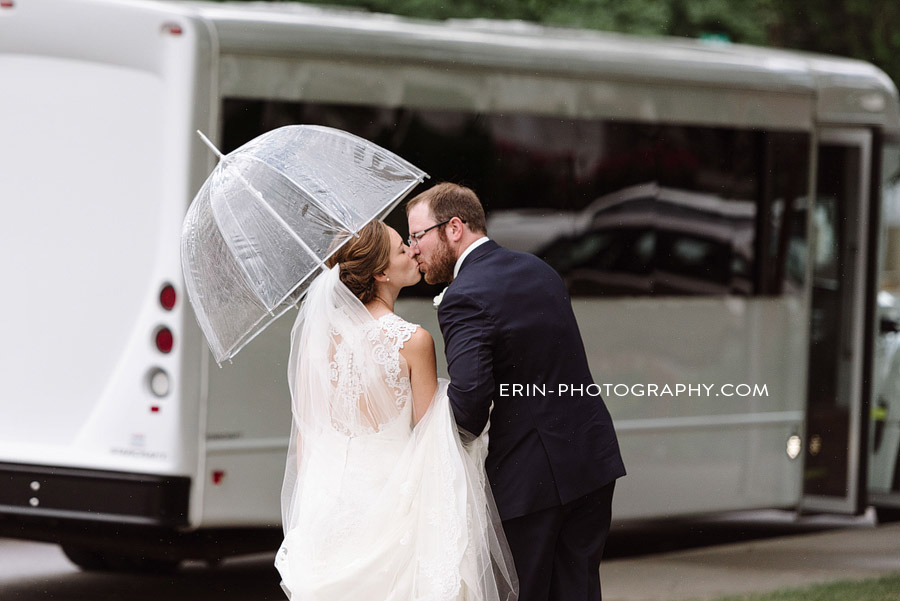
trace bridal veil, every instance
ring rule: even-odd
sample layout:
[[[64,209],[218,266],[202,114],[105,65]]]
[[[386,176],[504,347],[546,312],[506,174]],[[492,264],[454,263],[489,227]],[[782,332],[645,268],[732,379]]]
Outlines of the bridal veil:
[[[275,559],[286,594],[294,601],[451,601],[455,600],[514,601],[518,589],[515,572],[484,472],[488,434],[462,443],[446,396],[446,382],[442,380],[427,412],[414,427],[407,365],[398,351],[417,327],[391,314],[376,320],[340,281],[338,265],[318,276],[309,289],[292,331],[289,371],[293,424],[282,494],[282,511],[285,539]]]

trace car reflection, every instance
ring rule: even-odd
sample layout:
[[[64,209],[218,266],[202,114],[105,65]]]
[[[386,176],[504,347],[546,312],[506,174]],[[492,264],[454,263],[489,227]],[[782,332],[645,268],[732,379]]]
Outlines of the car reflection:
[[[490,214],[487,225],[490,236],[504,246],[538,255],[558,271],[565,281],[571,295],[580,296],[661,295],[749,295],[753,293],[754,240],[756,205],[754,201],[724,199],[711,195],[664,187],[652,182],[626,188],[598,198],[581,212],[544,212],[536,210],[498,211]]]

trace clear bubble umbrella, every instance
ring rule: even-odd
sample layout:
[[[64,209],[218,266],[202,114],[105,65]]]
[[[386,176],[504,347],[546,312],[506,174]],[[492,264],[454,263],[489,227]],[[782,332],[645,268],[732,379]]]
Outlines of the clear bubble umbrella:
[[[301,300],[311,282],[325,266],[325,261],[368,222],[385,217],[427,174],[398,156],[366,140],[340,130],[320,126],[297,125],[278,128],[260,136],[225,156],[214,149],[221,159],[190,205],[182,229],[182,263],[186,288],[199,324],[218,363],[231,358],[275,319]]]

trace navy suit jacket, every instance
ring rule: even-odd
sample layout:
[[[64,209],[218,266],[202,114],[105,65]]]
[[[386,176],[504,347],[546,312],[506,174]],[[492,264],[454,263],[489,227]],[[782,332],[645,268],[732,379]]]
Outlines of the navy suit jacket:
[[[569,502],[598,489],[625,474],[614,428],[608,411],[591,378],[583,343],[563,281],[551,267],[533,255],[510,251],[490,240],[473,250],[464,261],[457,276],[444,293],[438,312],[451,381],[448,393],[458,426],[479,435],[487,425],[491,403],[489,446],[486,468],[501,518],[505,520]]]

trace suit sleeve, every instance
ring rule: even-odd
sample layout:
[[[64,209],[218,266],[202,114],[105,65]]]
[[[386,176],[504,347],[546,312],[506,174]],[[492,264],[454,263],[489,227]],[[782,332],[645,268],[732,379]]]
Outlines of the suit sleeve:
[[[441,303],[439,316],[444,342],[450,380],[448,395],[458,427],[478,436],[487,424],[494,391],[493,366],[493,346],[491,340],[493,325],[491,318],[483,306],[470,296],[457,294],[445,297]]]

